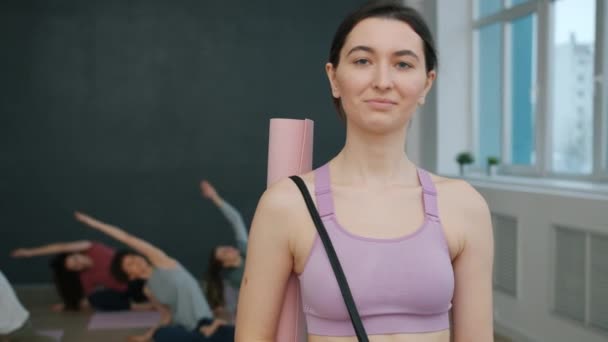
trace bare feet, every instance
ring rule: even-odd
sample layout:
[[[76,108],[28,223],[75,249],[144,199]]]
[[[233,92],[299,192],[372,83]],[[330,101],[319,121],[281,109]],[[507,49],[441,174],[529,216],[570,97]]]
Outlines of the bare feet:
[[[57,303],[51,306],[51,311],[56,312],[63,312],[65,308],[64,304],[62,303]]]
[[[220,319],[215,319],[211,324],[203,326],[200,327],[199,330],[204,336],[208,337],[214,334],[220,326],[226,325],[229,324],[225,321]]]
[[[150,340],[147,335],[132,335],[128,337],[127,341],[130,342],[146,342],[150,341]]]
[[[131,303],[130,305],[130,309],[133,311],[152,311],[155,309],[152,303]]]

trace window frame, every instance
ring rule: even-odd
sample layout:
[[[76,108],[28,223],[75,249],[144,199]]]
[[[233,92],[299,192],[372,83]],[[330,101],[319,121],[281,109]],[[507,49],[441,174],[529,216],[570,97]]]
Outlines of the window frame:
[[[473,41],[472,52],[474,64],[472,71],[473,90],[471,96],[471,101],[473,114],[474,151],[479,152],[479,110],[478,106],[479,82],[479,41],[478,37],[479,29],[487,25],[499,23],[501,27],[502,43],[502,67],[501,80],[502,96],[501,159],[511,154],[510,138],[511,134],[510,127],[510,83],[510,22],[526,16],[536,14],[536,22],[533,52],[536,75],[532,79],[532,88],[536,98],[532,108],[535,119],[534,127],[535,161],[530,166],[502,164],[499,173],[512,176],[547,177],[572,180],[599,182],[608,182],[608,85],[608,76],[604,72],[608,67],[608,62],[602,58],[608,54],[608,23],[604,19],[608,18],[608,7],[603,0],[596,0],[596,20],[594,57],[593,116],[592,169],[590,174],[577,174],[557,172],[552,169],[552,115],[549,90],[551,80],[550,67],[551,63],[552,22],[551,3],[561,0],[532,0],[513,6],[509,6],[510,0],[503,0],[501,11],[478,19],[478,0],[470,0],[473,11],[472,33]],[[485,162],[480,160],[478,165],[483,167]]]

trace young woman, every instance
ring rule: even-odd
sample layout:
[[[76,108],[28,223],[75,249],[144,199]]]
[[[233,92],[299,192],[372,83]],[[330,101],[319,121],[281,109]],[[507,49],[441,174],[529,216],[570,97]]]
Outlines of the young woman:
[[[234,337],[234,327],[227,325],[225,321],[215,319],[198,283],[190,273],[178,262],[153,245],[124,231],[117,227],[104,223],[82,213],[76,213],[76,217],[80,222],[105,234],[125,244],[135,251],[118,251],[112,261],[111,269],[116,278],[123,281],[141,279],[146,281],[144,291],[155,308],[161,312],[161,320],[157,326],[150,329],[145,334],[131,337],[130,341],[150,341],[163,342],[198,341],[221,342],[232,341]]]
[[[238,293],[241,283],[244,271],[245,260],[247,245],[247,230],[241,215],[235,208],[218,195],[216,189],[207,181],[205,180],[200,183],[202,193],[204,197],[212,201],[222,213],[232,227],[236,240],[237,247],[221,245],[214,248],[210,256],[208,269],[205,277],[206,285],[206,294],[210,304],[216,314],[226,317],[231,317],[234,313],[236,309],[236,300],[231,301],[227,299],[223,289],[225,284],[229,286]]]
[[[54,311],[71,310],[79,310],[90,306],[97,310],[107,311],[122,310],[143,310],[151,308],[149,304],[144,303],[145,297],[142,292],[143,282],[135,281],[124,283],[117,280],[111,275],[110,268],[111,261],[115,254],[115,250],[99,242],[91,241],[77,241],[73,242],[61,242],[33,248],[20,248],[13,251],[11,256],[21,258],[49,255],[55,255],[52,259],[50,265],[53,272],[53,280],[63,303],[52,306]]]
[[[340,261],[370,342],[446,342],[493,341],[491,281],[493,252],[492,230],[489,211],[483,198],[466,182],[437,176],[417,167],[406,155],[405,148],[408,126],[418,106],[422,106],[436,76],[437,58],[430,31],[419,14],[399,1],[376,1],[366,4],[347,17],[339,27],[333,40],[326,69],[334,102],[340,116],[346,121],[346,142],[341,152],[326,164],[313,172],[301,176],[313,197]],[[274,341],[286,282],[291,272],[298,274],[310,342],[348,342],[357,340],[334,274],[301,194],[292,180],[286,179],[269,188],[262,196],[252,223],[247,260],[237,313],[236,341]]]

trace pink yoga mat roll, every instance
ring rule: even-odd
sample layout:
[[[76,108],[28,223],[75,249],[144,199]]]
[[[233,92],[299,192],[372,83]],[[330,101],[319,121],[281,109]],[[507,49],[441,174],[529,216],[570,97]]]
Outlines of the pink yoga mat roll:
[[[267,186],[289,176],[305,173],[312,170],[313,134],[314,122],[310,120],[278,119],[270,120]],[[276,341],[295,342],[302,342],[306,340],[306,326],[305,319],[302,309],[302,304],[297,277],[293,273],[289,278],[285,293],[284,300],[276,335]]]
[[[268,163],[268,169],[267,186],[271,185],[277,181],[290,176],[311,171],[312,167],[313,134],[314,122],[307,119],[303,120],[288,119],[270,119]]]

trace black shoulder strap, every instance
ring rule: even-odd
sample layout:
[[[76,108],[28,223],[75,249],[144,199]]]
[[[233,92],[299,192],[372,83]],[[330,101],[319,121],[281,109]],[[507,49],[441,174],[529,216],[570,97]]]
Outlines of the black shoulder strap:
[[[367,342],[369,341],[351,293],[345,276],[337,256],[330,239],[308,190],[302,179],[296,175],[290,177],[298,187],[303,196],[310,214],[324,246],[338,283],[346,306],[348,310],[353,326],[359,342]]]

